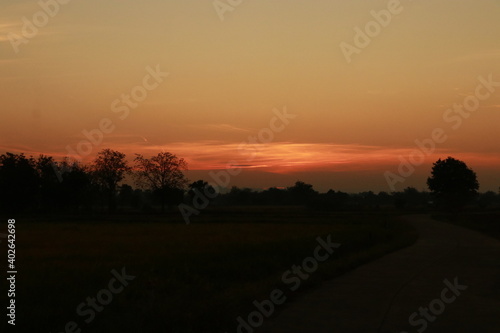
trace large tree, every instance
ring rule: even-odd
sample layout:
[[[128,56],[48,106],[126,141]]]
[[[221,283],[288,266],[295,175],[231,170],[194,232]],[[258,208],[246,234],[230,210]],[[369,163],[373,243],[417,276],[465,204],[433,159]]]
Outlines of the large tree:
[[[126,155],[120,152],[109,149],[104,149],[99,152],[91,167],[93,177],[97,184],[101,186],[108,194],[108,208],[110,212],[114,212],[116,209],[116,197],[119,183],[124,179],[125,175],[131,171],[131,167],[129,167],[126,159]]]
[[[429,188],[435,196],[438,205],[444,208],[451,209],[461,208],[475,197],[479,188],[479,184],[475,173],[462,161],[449,157],[444,160],[440,159],[433,164],[431,175],[427,180],[427,184]]]
[[[165,205],[169,199],[177,201],[177,197],[181,198],[185,187],[188,181],[182,171],[187,169],[187,163],[183,158],[179,158],[174,154],[167,152],[162,152],[150,158],[146,158],[140,154],[136,154],[135,163],[135,175],[136,181],[139,186],[151,189],[160,199],[162,213],[165,209]]]

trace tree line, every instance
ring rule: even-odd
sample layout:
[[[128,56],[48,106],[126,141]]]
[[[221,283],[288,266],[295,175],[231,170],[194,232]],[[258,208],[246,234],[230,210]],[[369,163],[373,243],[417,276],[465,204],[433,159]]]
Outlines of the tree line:
[[[183,172],[188,169],[186,160],[168,152],[162,152],[149,158],[136,153],[133,163],[129,163],[123,153],[109,149],[104,149],[99,152],[94,160],[87,165],[67,159],[58,162],[51,156],[41,155],[36,158],[22,154],[7,153],[0,155],[0,208],[2,212],[30,212],[43,213],[68,212],[73,213],[106,210],[113,213],[119,208],[128,211],[139,211],[149,213],[175,207],[181,203],[192,203],[197,192],[219,192],[221,188],[215,188],[202,179],[190,183]],[[484,208],[498,206],[500,202],[500,193],[490,192],[478,194],[479,185],[475,173],[462,162],[449,157],[445,160],[439,160],[435,163],[427,183],[430,191],[422,191],[409,187],[400,192],[383,192],[375,193],[370,191],[353,194],[331,190],[323,194],[313,189],[313,185],[298,181],[292,186],[285,188],[272,187],[265,190],[233,187],[212,197],[210,205],[305,205],[318,210],[345,210],[378,209],[386,207],[401,209],[438,206],[453,210],[472,202]],[[135,188],[123,182],[129,179],[134,180]]]
[[[182,201],[184,189],[188,181],[182,171],[188,169],[185,160],[167,152],[162,152],[150,158],[146,158],[140,154],[136,154],[133,165],[129,165],[125,154],[111,149],[103,149],[90,164],[86,165],[76,161],[71,161],[67,158],[62,161],[56,161],[52,156],[40,155],[37,159],[32,156],[28,157],[23,154],[6,153],[0,156],[0,208],[4,211],[10,212],[31,211],[43,212],[68,211],[89,211],[105,202],[109,212],[116,212],[118,201],[124,197],[133,196],[132,186],[121,183],[128,174],[132,177],[141,192],[146,191],[149,197],[158,201],[163,211],[168,201]]]

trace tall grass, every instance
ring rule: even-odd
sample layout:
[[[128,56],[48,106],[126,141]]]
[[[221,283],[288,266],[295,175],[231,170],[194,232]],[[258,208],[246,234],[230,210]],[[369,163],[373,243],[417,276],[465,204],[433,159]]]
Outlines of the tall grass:
[[[247,315],[253,309],[252,300],[266,299],[273,288],[284,286],[280,276],[293,265],[312,255],[318,236],[331,235],[333,241],[343,244],[338,251],[309,278],[297,292],[301,292],[360,264],[412,243],[416,238],[415,231],[392,215],[315,213],[304,209],[285,210],[280,208],[262,210],[252,207],[223,210],[209,210],[191,225],[153,222],[149,223],[124,221],[86,221],[58,223],[17,220],[18,302],[18,323],[24,330],[51,332],[62,332],[67,321],[75,321],[84,332],[219,332],[235,330],[235,317]],[[76,307],[88,297],[95,297],[98,291],[106,287],[112,276],[110,270],[123,268],[136,279],[87,325],[76,313]],[[292,299],[295,293],[287,296]]]

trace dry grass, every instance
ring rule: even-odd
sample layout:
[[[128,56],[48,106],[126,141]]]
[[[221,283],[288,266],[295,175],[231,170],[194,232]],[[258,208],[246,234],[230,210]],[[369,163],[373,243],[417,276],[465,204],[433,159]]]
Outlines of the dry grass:
[[[254,208],[241,208],[224,211],[216,210],[201,216],[195,224],[138,223],[113,221],[55,223],[17,220],[18,308],[18,322],[25,330],[62,332],[67,321],[76,321],[85,332],[219,332],[232,330],[235,318],[252,310],[252,300],[267,297],[273,288],[282,284],[280,277],[293,264],[298,264],[314,250],[317,237],[331,234],[334,241],[342,244],[340,251],[324,264],[303,287],[312,286],[355,266],[413,242],[416,236],[412,229],[400,223],[395,216],[348,214],[315,214],[301,208],[292,212],[277,208],[264,211]],[[120,294],[88,325],[76,313],[76,306],[108,285],[112,269],[120,270],[124,266],[128,272],[137,278]]]

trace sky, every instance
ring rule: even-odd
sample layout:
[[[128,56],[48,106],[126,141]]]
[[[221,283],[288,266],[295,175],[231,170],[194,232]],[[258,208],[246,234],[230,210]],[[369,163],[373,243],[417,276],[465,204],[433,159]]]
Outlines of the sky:
[[[500,188],[500,19],[500,0],[391,0],[387,1],[301,0],[245,0],[195,1],[175,0],[43,1],[2,0],[0,7],[0,152],[52,155],[59,159],[68,156],[89,163],[101,149],[110,148],[125,152],[131,161],[136,152],[148,157],[165,150],[185,159],[190,167],[187,176],[193,181],[202,178],[212,183],[225,174],[229,185],[258,188],[290,186],[297,180],[308,182],[321,192],[331,189],[349,192],[401,190],[411,185],[422,191],[434,161],[451,156],[462,160],[477,173],[481,192]]]

